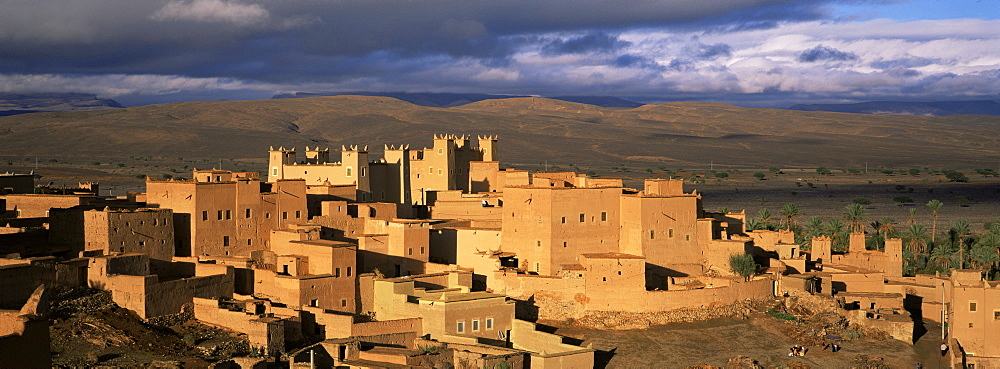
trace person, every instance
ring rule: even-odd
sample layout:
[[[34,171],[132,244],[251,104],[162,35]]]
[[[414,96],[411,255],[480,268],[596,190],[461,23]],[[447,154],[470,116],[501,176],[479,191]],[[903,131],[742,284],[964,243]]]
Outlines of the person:
[[[922,364],[918,362],[919,363],[916,363],[915,369],[923,369],[923,365]]]
[[[941,354],[943,356],[945,356],[948,350],[948,344],[943,342],[940,346]]]

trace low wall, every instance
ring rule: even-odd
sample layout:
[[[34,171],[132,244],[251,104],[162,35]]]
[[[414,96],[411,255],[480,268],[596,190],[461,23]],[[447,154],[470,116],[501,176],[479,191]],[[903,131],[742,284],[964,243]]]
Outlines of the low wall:
[[[759,300],[773,297],[773,280],[769,278],[761,278],[747,282],[739,282],[727,287],[708,288],[677,291],[646,291],[644,295],[645,299],[645,306],[642,311],[650,312],[665,311],[688,308],[708,307],[726,305],[745,300]]]
[[[384,334],[401,333],[408,333],[412,332],[419,336],[423,335],[422,324],[422,318],[409,318],[405,319],[357,323],[351,325],[351,336],[371,336]]]
[[[235,331],[247,334],[250,344],[255,347],[267,347],[269,340],[269,333],[268,323],[256,319],[254,315],[239,311],[232,311],[220,308],[217,300],[200,298],[194,298],[194,315],[196,319],[205,323],[226,328]]]

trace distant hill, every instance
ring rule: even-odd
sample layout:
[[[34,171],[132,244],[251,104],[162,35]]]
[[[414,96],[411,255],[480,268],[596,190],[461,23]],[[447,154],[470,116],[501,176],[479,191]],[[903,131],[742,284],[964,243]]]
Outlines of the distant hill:
[[[891,114],[910,115],[943,116],[964,114],[983,115],[1000,115],[1000,103],[988,100],[978,101],[958,101],[924,102],[878,101],[848,104],[804,104],[794,105],[788,109],[804,111],[823,111],[868,114]]]
[[[359,92],[337,92],[321,93],[299,92],[274,95],[273,99],[296,98],[326,96],[341,96],[346,95],[391,97],[417,105],[431,107],[454,107],[485,100],[530,97],[522,95],[500,95],[467,93],[469,94],[455,93],[432,93],[428,92],[418,93],[392,92],[374,92],[363,91]],[[605,107],[637,107],[644,104],[610,96],[558,96],[545,98],[588,104]]]
[[[352,95],[359,96],[373,96],[390,97],[411,103],[417,105],[431,107],[439,107],[444,108],[458,106],[474,102],[491,99],[501,99],[523,97],[529,96],[505,95],[479,94],[473,93],[464,94],[460,93],[433,93],[427,92],[421,93],[356,91],[354,92],[336,92],[320,93],[300,92],[274,95],[273,99],[302,98],[307,97]]]
[[[624,107],[635,108],[644,105],[644,104],[611,96],[552,96],[547,98],[558,100],[580,103],[605,107]]]
[[[86,111],[119,108],[123,107],[117,102],[110,99],[98,99],[95,94],[73,93],[34,93],[32,94],[0,94],[0,116],[4,116],[40,112]]]
[[[1000,117],[966,115],[942,117],[853,114],[746,108],[720,103],[681,102],[644,105],[636,108],[606,107],[542,98],[487,99],[451,108],[426,107],[387,97],[363,96],[337,96],[270,100],[190,102],[153,105],[99,111],[27,114],[0,118],[0,157],[73,156],[94,160],[106,157],[151,156],[216,159],[223,158],[264,160],[268,146],[298,147],[315,146],[338,148],[343,144],[370,145],[373,157],[381,156],[383,144],[410,144],[413,149],[432,145],[432,134],[500,135],[500,159],[507,163],[564,163],[582,166],[627,164],[636,168],[687,167],[704,164],[749,166],[758,165],[856,167],[865,163],[914,167],[945,165],[960,168],[995,166],[996,147],[1000,147]]]

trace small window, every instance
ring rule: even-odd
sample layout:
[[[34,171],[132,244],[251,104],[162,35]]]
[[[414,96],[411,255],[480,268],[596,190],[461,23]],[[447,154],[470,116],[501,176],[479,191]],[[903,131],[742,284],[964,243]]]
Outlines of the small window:
[[[203,221],[207,221],[208,219],[208,212],[206,211],[202,211],[202,219]]]
[[[461,333],[464,332],[465,328],[464,322],[460,322],[462,321],[458,322],[457,323],[457,331]]]
[[[566,243],[564,240],[563,245],[564,248],[567,247],[567,241]]]
[[[607,221],[607,212],[602,212],[601,215],[601,221]]]
[[[278,174],[278,168],[273,168],[272,170],[272,174],[273,176],[277,176]]]
[[[673,229],[669,229],[668,232],[668,238],[672,238],[673,236]]]
[[[1000,310],[996,311],[994,311],[994,320],[996,320],[1000,321]]]
[[[297,210],[296,209],[295,215],[296,219],[301,218],[301,211]]]
[[[222,210],[218,210],[217,213],[217,220],[222,220],[223,218],[223,212]]]
[[[223,246],[230,246],[230,237],[228,236],[223,236]]]
[[[250,246],[252,245],[252,239],[247,239],[247,245]]]
[[[339,279],[340,275],[340,268],[335,268],[335,270],[334,277],[338,277]]]
[[[408,248],[408,255],[412,256],[413,254],[413,248]]]
[[[425,254],[425,247],[421,246],[423,247],[420,247],[420,253],[421,255]]]
[[[365,177],[366,175],[366,169],[365,167],[361,167],[360,170],[361,177]]]
[[[245,208],[245,218],[249,219],[250,217],[251,219],[251,209],[247,208],[246,210]]]
[[[270,213],[265,213],[265,218],[268,219],[270,218]]]
[[[581,223],[585,222],[585,214],[581,213],[579,216],[579,220]]]
[[[352,267],[347,267],[346,270],[346,275],[347,277],[351,277],[352,275]]]
[[[341,299],[341,307],[347,307],[347,299]]]
[[[536,245],[537,247],[541,247],[541,242],[539,239],[537,242],[536,240]]]
[[[486,326],[485,328],[488,330],[491,329],[493,329],[493,324],[494,322],[493,318],[487,318],[485,322]]]
[[[352,175],[352,169],[353,168],[349,167],[347,168],[346,169],[346,177],[351,177]]]
[[[654,230],[650,230],[649,233],[649,237],[650,239],[654,239],[655,237],[655,232]]]
[[[685,235],[685,239],[686,241],[690,241],[690,235]]]
[[[225,218],[226,220],[230,220],[232,217],[231,210],[225,210]]]
[[[318,307],[319,304],[319,300],[317,299],[312,299],[310,302],[310,306],[313,307]]]
[[[970,300],[969,305],[969,311],[971,312],[973,312],[977,311],[977,303],[975,302],[971,302]]]
[[[442,169],[438,169],[438,175],[443,175],[443,171]]]
[[[480,321],[478,320],[472,320],[472,330],[475,331],[479,331],[480,329]]]
[[[282,212],[282,217],[283,221],[284,219],[288,219],[288,213],[286,212]]]
[[[566,217],[561,217],[561,223],[564,224],[566,223]]]

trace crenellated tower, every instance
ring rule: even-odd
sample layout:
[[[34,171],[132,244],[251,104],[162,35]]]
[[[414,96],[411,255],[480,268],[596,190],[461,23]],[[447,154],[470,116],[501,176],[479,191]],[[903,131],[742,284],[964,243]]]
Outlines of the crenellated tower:
[[[288,149],[281,147],[275,150],[272,145],[269,149],[269,159],[268,182],[273,182],[279,179],[284,179],[284,166],[295,164],[297,159],[296,156],[296,152],[294,148]]]

